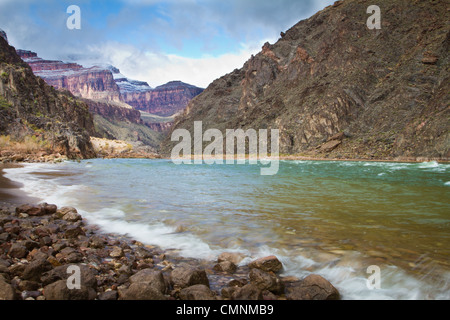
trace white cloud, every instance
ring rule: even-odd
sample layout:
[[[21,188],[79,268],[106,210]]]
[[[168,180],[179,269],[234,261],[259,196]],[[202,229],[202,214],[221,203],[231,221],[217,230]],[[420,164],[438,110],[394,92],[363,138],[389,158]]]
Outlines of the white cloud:
[[[254,54],[260,51],[263,43],[262,38],[273,38],[268,41],[273,43],[280,31],[284,31],[300,20],[306,18],[335,0],[328,0],[155,0],[122,0],[126,5],[122,11],[104,20],[108,22],[108,28],[97,28],[89,24],[90,20],[83,20],[83,29],[76,32],[70,31],[64,26],[68,14],[58,6],[52,5],[56,0],[41,0],[37,9],[32,9],[29,5],[33,0],[0,0],[0,27],[6,31],[11,44],[18,48],[36,51],[41,58],[71,61],[82,56],[95,58],[95,63],[109,63],[119,68],[123,74],[132,79],[147,81],[153,87],[174,80],[179,80],[205,88],[214,80],[240,67]],[[223,37],[225,43],[247,43],[236,50],[236,46],[229,47],[227,52],[213,56],[204,56],[196,58],[183,57],[181,51],[177,56],[163,52],[158,42],[160,40],[169,47],[182,47],[184,42],[193,40],[204,45],[203,52],[207,53]],[[152,11],[163,12],[167,19],[141,17],[138,13],[146,10],[148,6],[157,8]],[[78,0],[88,6],[85,12],[89,12],[88,0]],[[115,42],[108,42],[104,39],[115,39]],[[82,65],[86,61],[79,61]],[[136,40],[131,42],[128,38]],[[70,0],[58,0],[66,2]]]
[[[214,80],[232,71],[237,68],[241,68],[246,61],[254,54],[260,51],[264,40],[253,45],[241,45],[241,50],[236,53],[228,53],[218,56],[206,56],[197,59],[159,53],[143,52],[134,46],[115,43],[109,43],[89,48],[90,52],[95,56],[97,61],[102,61],[111,64],[120,69],[122,74],[132,79],[146,81],[153,87],[175,80],[178,80],[201,87],[205,88]]]

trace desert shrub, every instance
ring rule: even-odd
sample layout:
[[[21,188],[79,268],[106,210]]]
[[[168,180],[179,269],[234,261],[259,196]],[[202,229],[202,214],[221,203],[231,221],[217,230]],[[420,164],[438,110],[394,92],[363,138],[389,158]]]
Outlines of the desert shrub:
[[[5,148],[10,146],[11,142],[11,137],[8,135],[4,135],[0,136],[0,148]]]

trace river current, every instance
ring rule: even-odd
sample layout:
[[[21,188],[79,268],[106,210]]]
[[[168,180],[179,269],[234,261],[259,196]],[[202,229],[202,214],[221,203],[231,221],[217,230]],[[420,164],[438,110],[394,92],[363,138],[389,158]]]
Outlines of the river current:
[[[22,183],[25,192],[44,201],[62,206],[74,206],[90,222],[97,224],[105,231],[126,234],[142,242],[178,252],[181,256],[214,259],[222,252],[236,251],[245,253],[247,257],[242,264],[255,258],[275,254],[284,264],[283,274],[303,277],[313,272],[324,276],[338,288],[344,299],[450,299],[450,165],[434,162],[418,163],[307,161],[281,161],[278,175],[262,177],[259,165],[175,165],[170,160],[96,159],[58,164],[27,164],[22,168],[4,169],[6,177]],[[367,286],[369,266],[380,267],[380,289],[371,289]]]

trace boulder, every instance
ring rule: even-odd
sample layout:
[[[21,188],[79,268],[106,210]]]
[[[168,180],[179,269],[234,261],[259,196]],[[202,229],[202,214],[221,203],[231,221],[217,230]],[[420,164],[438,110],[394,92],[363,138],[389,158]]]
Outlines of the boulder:
[[[32,250],[40,247],[40,244],[38,242],[31,240],[25,240],[23,243],[23,244],[29,252],[30,251]]]
[[[43,274],[41,278],[41,282],[45,285],[47,285],[55,282],[61,280],[67,281],[68,277],[69,277],[73,274],[67,272],[67,268],[72,265],[62,265],[64,266],[57,267]],[[95,288],[97,287],[96,271],[95,271],[87,266],[82,264],[76,264],[80,269],[80,281],[82,286],[90,287]]]
[[[1,233],[0,236],[0,243],[4,243],[10,240],[11,239],[11,235],[9,233],[5,232],[3,233]]]
[[[8,223],[12,221],[13,219],[14,221],[14,217],[12,216],[1,216],[0,214],[0,226],[3,227]]]
[[[184,288],[192,286],[197,284],[201,284],[205,285],[209,288],[209,281],[205,270],[186,264],[182,264],[177,267],[172,271],[171,276],[171,280],[175,287]]]
[[[113,301],[118,299],[118,295],[117,291],[113,290],[109,291],[107,291],[103,293],[102,293],[98,296],[98,300],[109,301]]]
[[[70,247],[66,247],[59,252],[61,253],[56,254],[56,258],[60,261],[62,262],[73,263],[81,262],[83,259],[83,255],[79,251],[75,249]]]
[[[248,266],[253,269],[253,268],[262,270],[268,272],[272,272],[276,273],[280,271],[282,268],[282,264],[278,259],[277,257],[273,256],[269,256],[267,257],[261,258],[251,262]]]
[[[232,301],[233,300],[262,300],[263,298],[262,290],[258,288],[255,284],[250,283],[240,288],[238,287],[237,286],[231,296]]]
[[[30,216],[41,216],[45,214],[45,209],[40,206],[35,206],[27,204],[25,204],[16,208],[16,214],[18,215],[22,213],[26,214]]]
[[[242,253],[234,252],[223,252],[225,253],[221,253],[218,258],[218,263],[224,262],[227,261],[234,263],[235,265],[239,265],[239,264],[245,257],[246,256]]]
[[[229,261],[224,261],[217,264],[212,269],[218,272],[224,272],[232,274],[233,273],[236,271],[237,267],[233,262]]]
[[[43,208],[44,211],[46,215],[48,215],[55,214],[57,211],[57,206],[53,204],[50,204],[44,203],[39,205],[41,206],[39,207]]]
[[[329,281],[318,275],[314,275],[310,275],[298,283],[293,285],[288,291],[286,298],[289,300],[337,300],[341,297],[338,291]]]
[[[66,214],[73,213],[78,213],[76,209],[72,207],[63,207],[58,210],[57,210],[55,214],[55,218],[62,219]]]
[[[92,236],[90,240],[90,247],[98,249],[100,249],[104,248],[106,244],[106,240],[102,237],[98,236]]]
[[[27,248],[23,245],[19,243],[13,243],[9,251],[9,256],[13,258],[16,258],[21,259],[27,256],[28,252]]]
[[[238,288],[239,287],[224,287],[223,289],[222,287],[221,294],[222,298],[227,299],[231,299],[233,294]]]
[[[4,266],[6,265],[0,264],[0,274],[9,274],[9,271],[8,267]]]
[[[280,279],[272,272],[266,272],[262,270],[258,269],[252,269],[249,274],[250,282],[254,284],[263,291],[267,290],[275,294],[282,294],[284,291],[284,286]]]
[[[26,267],[26,265],[21,263],[17,263],[12,265],[7,269],[9,270],[9,274],[14,277],[17,276],[22,277],[25,269]]]
[[[80,226],[74,225],[72,226],[70,226],[66,229],[64,234],[67,239],[77,238],[80,235],[85,235],[84,231],[83,230]]]
[[[53,249],[58,252],[67,247],[70,244],[65,240],[58,240],[58,241],[52,244]]]
[[[327,140],[328,142],[331,141],[336,140],[341,141],[343,140],[345,136],[344,132],[342,132],[337,134],[336,134],[332,136]]]
[[[0,300],[14,300],[16,297],[16,293],[14,289],[11,284],[7,283],[5,279],[1,276],[0,277]]]
[[[82,220],[82,216],[74,209],[76,211],[70,211],[65,214],[62,218],[64,220],[70,222],[75,222],[80,221]]]
[[[322,145],[320,149],[326,152],[330,152],[337,148],[338,146],[342,144],[342,141],[340,140],[331,140]]]
[[[22,280],[18,282],[17,287],[20,291],[37,291],[39,288],[39,283],[35,281],[23,280]]]
[[[150,283],[133,283],[126,289],[119,289],[119,300],[167,300],[167,297],[165,296]]]
[[[68,288],[66,280],[59,280],[44,287],[44,291],[43,292],[46,300],[94,300],[97,296],[96,292],[92,287],[84,286],[86,285],[81,285],[80,289],[70,289]]]
[[[34,229],[34,234],[40,238],[46,237],[47,235],[48,237],[50,233],[48,229],[47,228],[43,226],[40,226]]]
[[[22,277],[26,280],[35,281],[39,282],[42,275],[46,272],[52,269],[52,265],[45,259],[47,258],[40,258],[32,261],[32,262],[25,266]]]
[[[164,279],[163,273],[160,271],[156,271],[152,269],[145,269],[138,272],[129,278],[130,283],[146,283],[148,284],[163,294],[166,293],[167,289],[166,283]]]
[[[200,285],[196,285],[185,288],[180,291],[180,299],[183,300],[215,300],[216,298],[215,294],[207,286],[199,284]]]

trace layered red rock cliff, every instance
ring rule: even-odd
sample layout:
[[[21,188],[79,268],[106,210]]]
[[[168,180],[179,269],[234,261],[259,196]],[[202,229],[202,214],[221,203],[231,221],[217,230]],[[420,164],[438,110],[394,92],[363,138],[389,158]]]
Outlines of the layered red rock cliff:
[[[190,100],[202,92],[203,89],[178,81],[173,81],[153,89],[146,82],[133,80],[129,79],[122,75],[118,69],[112,66],[101,67],[97,66],[86,68],[76,63],[70,63],[52,60],[46,60],[38,57],[36,53],[25,50],[17,50],[17,52],[24,61],[29,64],[35,74],[43,79],[49,84],[58,89],[66,89],[76,96],[88,99],[99,100],[103,100],[127,103],[135,109],[162,116],[171,116],[185,109]]]
[[[113,101],[120,101],[120,91],[110,70],[106,68],[97,67],[85,68],[78,64],[52,60],[45,60],[38,57],[36,53],[24,50],[16,50],[19,55],[32,69],[35,75],[41,77],[50,85],[58,89],[66,89],[76,96],[91,99],[103,99]]]
[[[185,109],[191,99],[200,94],[203,90],[203,89],[178,81],[173,81],[164,85],[156,87],[155,89],[127,91],[122,91],[122,100],[135,108],[135,109],[162,116],[171,116]]]

